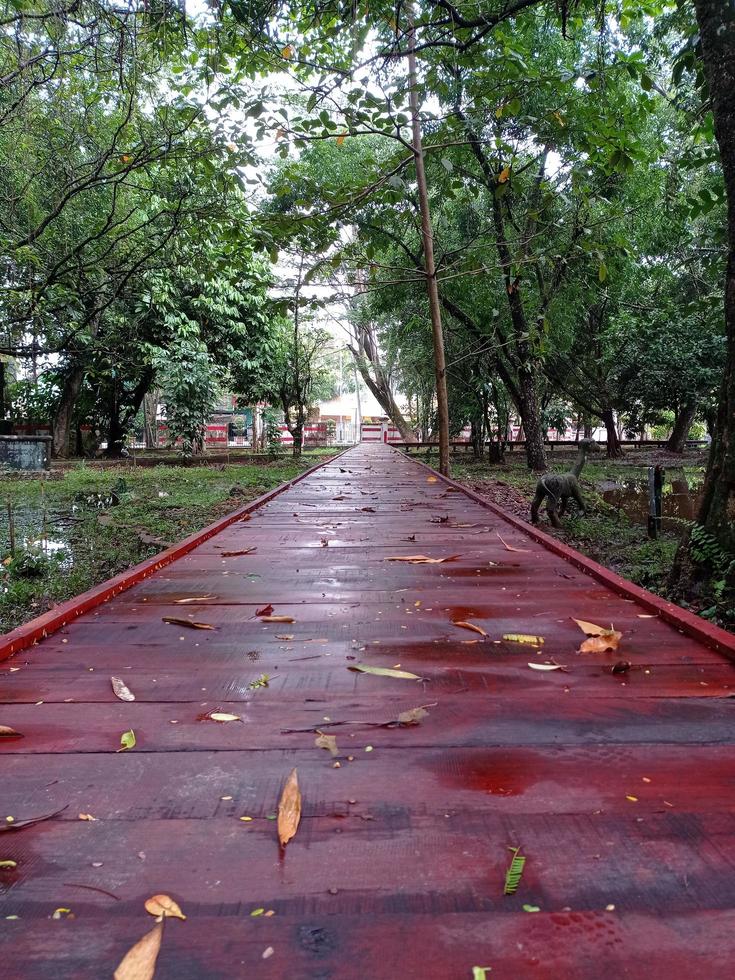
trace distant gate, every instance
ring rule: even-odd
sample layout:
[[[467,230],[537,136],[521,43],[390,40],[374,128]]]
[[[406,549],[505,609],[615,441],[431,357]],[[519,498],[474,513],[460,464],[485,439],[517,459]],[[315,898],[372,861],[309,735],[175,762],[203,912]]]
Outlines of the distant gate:
[[[402,437],[398,429],[391,422],[382,422],[378,423],[362,423],[361,428],[361,442],[381,442],[390,443],[402,441]]]

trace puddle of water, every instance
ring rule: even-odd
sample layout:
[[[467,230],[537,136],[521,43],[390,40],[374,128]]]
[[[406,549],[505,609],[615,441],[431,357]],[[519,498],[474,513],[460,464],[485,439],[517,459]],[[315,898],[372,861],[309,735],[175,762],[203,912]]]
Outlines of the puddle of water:
[[[697,514],[702,494],[702,481],[696,479],[689,481],[683,471],[670,470],[665,472],[662,490],[662,527],[676,531],[681,529],[680,520],[692,521]],[[624,513],[633,523],[646,525],[649,510],[648,491],[648,480],[639,478],[625,478],[617,481],[605,480],[598,482],[597,486],[604,501]]]

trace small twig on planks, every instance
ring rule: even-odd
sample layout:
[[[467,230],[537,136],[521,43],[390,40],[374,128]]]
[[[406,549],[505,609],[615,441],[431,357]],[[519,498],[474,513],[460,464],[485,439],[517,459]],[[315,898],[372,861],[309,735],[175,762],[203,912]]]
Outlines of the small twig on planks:
[[[72,887],[95,891],[105,895],[117,901],[121,899],[116,895],[102,888],[78,883],[68,883],[62,883],[66,887]]]

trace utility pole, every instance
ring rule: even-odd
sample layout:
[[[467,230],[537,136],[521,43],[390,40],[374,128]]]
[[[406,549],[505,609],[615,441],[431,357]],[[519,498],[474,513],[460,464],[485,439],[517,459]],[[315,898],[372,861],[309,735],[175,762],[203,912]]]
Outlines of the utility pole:
[[[415,166],[422,231],[424,267],[431,318],[436,382],[437,414],[439,441],[439,470],[444,475],[449,476],[449,425],[445,354],[440,302],[436,274],[431,216],[425,170],[419,109],[417,73],[415,52],[416,44],[413,4],[409,3],[407,7],[408,32],[407,43],[409,82],[409,101],[412,120],[412,144]]]

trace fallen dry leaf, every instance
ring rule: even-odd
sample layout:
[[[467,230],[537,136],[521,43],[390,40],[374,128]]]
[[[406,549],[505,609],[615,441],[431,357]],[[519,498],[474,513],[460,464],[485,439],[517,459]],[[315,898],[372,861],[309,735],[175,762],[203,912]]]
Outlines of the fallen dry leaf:
[[[399,725],[407,726],[418,725],[422,719],[428,715],[428,711],[423,707],[417,707],[400,713],[397,719]]]
[[[545,644],[544,638],[536,635],[520,634],[504,634],[502,638],[505,641],[527,644],[536,646]]]
[[[121,700],[127,702],[135,701],[135,696],[121,679],[113,676],[111,679],[111,683],[113,691],[116,697]]]
[[[540,663],[528,662],[528,667],[538,671],[552,671],[559,670],[563,669],[562,665],[556,664]]]
[[[207,595],[192,597],[183,598],[178,600],[175,600],[175,604],[186,604],[197,603],[209,600],[215,599],[218,597],[212,593]]]
[[[198,622],[183,618],[165,616],[161,618],[166,624],[176,625],[201,630],[217,630],[216,626],[210,624]]]
[[[163,918],[169,917],[173,917],[185,920],[186,916],[182,911],[178,904],[170,896],[163,894],[158,894],[149,898],[145,903],[145,909],[151,915]]]
[[[260,617],[261,616],[267,616],[273,613],[274,609],[272,604],[268,604],[256,610],[255,615]]]
[[[331,756],[335,759],[339,754],[337,746],[336,736],[331,735],[327,735],[317,729],[317,737],[314,743],[316,747],[329,751]]]
[[[427,478],[427,483],[434,483],[438,482],[438,478],[434,476],[430,476],[428,477]]]
[[[302,798],[298,782],[297,770],[295,767],[289,775],[283,788],[279,802],[277,823],[278,835],[281,846],[285,846],[295,835],[299,825],[301,814]]]
[[[583,653],[600,653],[617,650],[620,641],[622,637],[622,633],[616,630],[610,629],[597,636],[590,637],[583,642],[580,647],[578,652]]]
[[[36,817],[28,818],[21,820],[14,819],[10,822],[0,823],[0,832],[21,830],[26,827],[32,826],[38,823],[52,818],[67,809],[68,804],[53,812]]]
[[[95,821],[98,819],[89,813],[78,813],[78,819],[82,821]]]
[[[483,636],[488,636],[488,633],[481,627],[475,624],[465,621],[453,621],[453,625],[476,632]]]
[[[598,636],[610,631],[608,627],[602,627],[586,621],[576,619],[572,617],[573,621],[577,624],[584,633],[589,636]]]
[[[365,673],[373,675],[390,677],[404,679],[413,679],[418,680],[422,679],[418,675],[405,671],[362,664],[350,665],[346,669],[353,671]]]
[[[256,547],[252,547],[247,549],[242,550],[230,551],[225,551],[221,552],[221,557],[231,557],[244,556],[252,554],[258,549]]]
[[[155,925],[153,929],[144,935],[128,952],[118,966],[114,974],[114,980],[153,980],[157,959],[161,945],[163,933],[163,920]]]
[[[18,732],[11,727],[5,726],[0,725],[0,739],[19,739],[24,737],[23,734]]]
[[[502,537],[498,532],[495,532],[507,551],[514,552],[528,552],[529,549],[518,548],[508,544]]]
[[[208,713],[205,717],[207,718],[221,723],[233,721],[242,721],[241,717],[235,714],[217,711]]]
[[[460,556],[456,555],[440,558],[433,558],[422,555],[412,555],[410,556],[391,556],[384,559],[386,561],[399,561],[417,564],[425,563],[430,564],[435,564],[442,563],[454,560]]]
[[[289,641],[294,639],[294,634],[275,634],[275,638],[282,640]]]
[[[266,615],[260,617],[260,622],[283,623],[294,623],[295,621],[294,617],[286,615]]]
[[[0,869],[7,870],[11,870],[17,868],[17,862],[13,860],[8,859],[6,860],[0,860]]]

